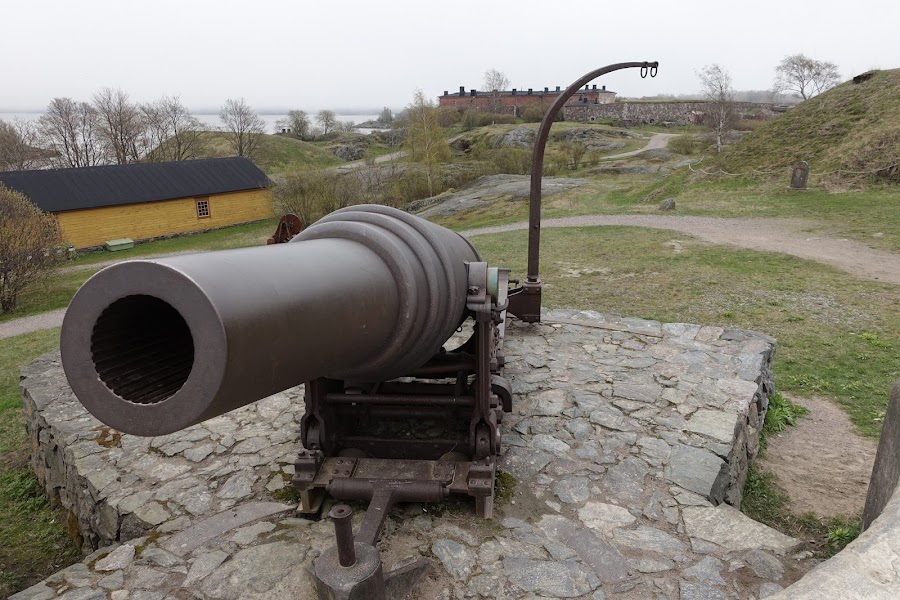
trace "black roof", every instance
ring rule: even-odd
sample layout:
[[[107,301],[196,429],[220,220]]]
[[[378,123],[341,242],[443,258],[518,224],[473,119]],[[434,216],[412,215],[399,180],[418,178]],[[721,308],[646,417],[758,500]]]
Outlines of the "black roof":
[[[0,182],[26,195],[33,203],[46,212],[53,212],[141,203],[256,189],[268,188],[268,177],[246,157],[232,157],[157,163],[146,163],[46,170],[0,172]]]

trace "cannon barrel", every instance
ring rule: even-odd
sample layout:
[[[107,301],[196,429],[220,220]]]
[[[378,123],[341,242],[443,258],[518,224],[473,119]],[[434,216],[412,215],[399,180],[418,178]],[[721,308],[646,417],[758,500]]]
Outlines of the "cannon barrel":
[[[121,432],[150,436],[171,433],[307,381],[323,376],[365,382],[386,380],[407,374],[435,355],[466,316],[467,262],[480,260],[475,249],[458,234],[396,209],[364,204],[330,213],[286,244],[117,263],[98,272],[79,289],[66,312],[61,335],[62,363],[71,387],[82,404],[98,419]]]

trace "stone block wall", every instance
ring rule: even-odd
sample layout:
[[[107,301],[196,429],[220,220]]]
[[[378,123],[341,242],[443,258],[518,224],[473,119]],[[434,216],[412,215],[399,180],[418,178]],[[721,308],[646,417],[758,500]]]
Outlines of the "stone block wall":
[[[563,109],[564,120],[585,122],[606,119],[612,119],[617,122],[635,125],[655,124],[669,122],[682,125],[702,123],[703,118],[707,111],[707,103],[700,101],[695,102],[618,102],[610,104],[568,104]],[[758,112],[771,110],[772,105],[744,102],[737,102],[736,107],[740,118],[753,118]]]
[[[103,425],[84,409],[68,386],[57,351],[44,355],[22,370],[21,390],[26,427],[31,444],[31,464],[39,482],[52,501],[67,510],[87,546],[95,549],[143,535],[155,527],[168,532],[183,528],[196,517],[215,513],[249,500],[267,500],[287,485],[299,445],[299,420],[303,411],[302,388],[290,390],[177,433],[153,438],[124,435]]]

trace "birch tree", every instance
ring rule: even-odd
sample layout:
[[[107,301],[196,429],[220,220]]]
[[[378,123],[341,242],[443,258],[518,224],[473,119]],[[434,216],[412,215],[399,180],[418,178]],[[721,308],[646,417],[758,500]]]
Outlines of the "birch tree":
[[[705,67],[698,74],[701,80],[704,96],[707,101],[708,108],[706,118],[708,126],[712,129],[716,137],[716,151],[720,153],[723,142],[723,137],[733,124],[735,116],[734,101],[734,94],[731,84],[730,74],[720,65],[714,64]]]
[[[802,54],[796,54],[784,58],[776,68],[776,76],[773,90],[777,93],[789,93],[806,100],[836,85],[840,80],[837,65],[826,61],[820,61],[812,59]]]
[[[501,106],[500,101],[500,92],[504,91],[509,85],[509,80],[504,73],[492,68],[485,72],[483,81],[484,89],[492,94],[490,105],[492,112],[499,112]]]
[[[446,132],[439,122],[437,110],[433,102],[426,98],[422,90],[416,90],[413,103],[407,107],[407,134],[406,145],[411,159],[423,165],[426,170],[427,181],[430,195],[434,196],[434,175],[439,163],[449,161],[451,155]]]

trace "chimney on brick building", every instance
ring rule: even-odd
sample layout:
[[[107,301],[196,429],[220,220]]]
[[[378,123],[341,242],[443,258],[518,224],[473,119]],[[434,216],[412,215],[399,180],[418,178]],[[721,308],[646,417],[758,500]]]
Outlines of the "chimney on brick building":
[[[443,95],[446,96],[450,95],[449,94],[447,90],[445,90]]]
[[[597,88],[596,84],[595,83],[592,87],[592,90],[596,90]]]
[[[549,88],[547,87],[546,88],[545,86],[544,91],[546,94],[549,90]]]
[[[514,88],[512,90],[512,94],[514,97],[517,93],[517,90],[518,89]]]
[[[532,95],[533,90],[531,89],[533,88],[529,88],[527,92],[528,95]]]
[[[465,90],[464,86],[460,86],[459,89],[459,96],[464,96],[465,94]]]
[[[556,92],[559,92],[560,90],[560,86],[556,86]]]
[[[470,91],[470,95],[471,97],[475,97],[476,95],[476,91],[475,89],[471,89]]]

